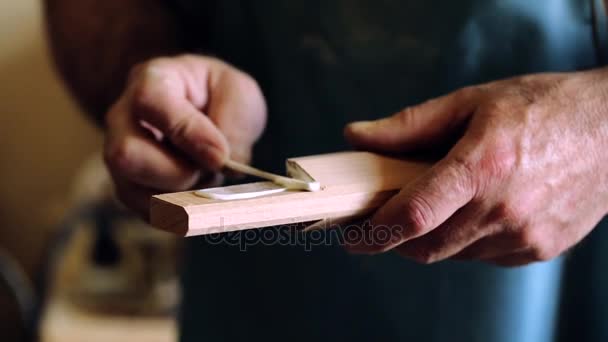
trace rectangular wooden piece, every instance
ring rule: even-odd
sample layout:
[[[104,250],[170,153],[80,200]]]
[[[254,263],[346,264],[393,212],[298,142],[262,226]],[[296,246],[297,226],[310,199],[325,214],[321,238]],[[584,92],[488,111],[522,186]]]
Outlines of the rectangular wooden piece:
[[[429,163],[402,160],[365,152],[342,152],[337,153],[289,159],[287,163],[293,163],[316,181],[321,182],[322,190],[315,192],[289,191],[262,197],[230,201],[212,200],[196,196],[193,191],[158,195],[153,197],[151,203],[150,216],[152,225],[184,236],[190,236],[272,226],[330,219],[341,219],[359,217],[369,214],[383,204],[401,188],[430,167]]]

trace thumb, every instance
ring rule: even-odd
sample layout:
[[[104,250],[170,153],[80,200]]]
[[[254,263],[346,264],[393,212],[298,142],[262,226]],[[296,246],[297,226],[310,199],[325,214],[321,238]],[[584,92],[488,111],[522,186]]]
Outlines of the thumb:
[[[234,160],[246,163],[250,161],[252,148],[263,132],[266,122],[266,104],[262,93],[258,85],[251,77],[244,73],[228,66],[227,69],[221,70],[210,76],[210,97],[207,110],[209,118],[213,121],[226,138],[230,147],[230,157]]]
[[[393,197],[374,214],[370,223],[371,229],[381,229],[390,228],[390,239],[386,239],[374,241],[370,244],[358,243],[349,246],[349,250],[361,253],[377,253],[389,250],[405,242],[427,234],[443,224],[458,211],[464,207],[477,196],[479,187],[479,180],[473,165],[477,164],[473,148],[477,145],[470,139],[464,138],[452,149],[448,155],[420,177],[403,188],[398,194]]]
[[[450,94],[426,102],[417,106],[406,108],[392,116],[374,121],[364,121],[351,123],[345,127],[345,138],[354,146],[361,149],[383,152],[402,153],[443,143],[455,133],[466,121],[469,116],[475,111],[477,104],[477,92],[472,88],[464,88]]]

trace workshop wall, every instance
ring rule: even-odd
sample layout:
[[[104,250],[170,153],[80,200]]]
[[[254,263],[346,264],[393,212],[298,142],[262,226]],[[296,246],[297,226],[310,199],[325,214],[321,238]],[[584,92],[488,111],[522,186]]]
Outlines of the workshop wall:
[[[101,143],[100,133],[83,117],[58,80],[47,52],[40,0],[1,0],[0,6],[0,120],[0,248],[4,248],[14,255],[31,275],[39,264],[43,248],[48,240],[52,229],[65,214],[69,188],[79,166]]]

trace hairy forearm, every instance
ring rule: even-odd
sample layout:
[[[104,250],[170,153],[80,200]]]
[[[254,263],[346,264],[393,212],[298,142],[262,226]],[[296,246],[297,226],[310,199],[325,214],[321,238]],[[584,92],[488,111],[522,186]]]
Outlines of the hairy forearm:
[[[45,0],[45,10],[52,54],[58,69],[68,88],[86,112],[99,122],[108,108],[116,99],[122,91],[129,71],[133,65],[153,57],[180,52],[179,31],[176,21],[161,0]]]

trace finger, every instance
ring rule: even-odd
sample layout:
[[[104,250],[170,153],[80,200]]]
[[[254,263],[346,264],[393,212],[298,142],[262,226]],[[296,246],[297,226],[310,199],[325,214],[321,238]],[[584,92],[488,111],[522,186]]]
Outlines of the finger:
[[[151,197],[157,193],[152,190],[112,175],[115,186],[115,193],[118,200],[128,208],[139,215],[144,221],[149,221],[149,206]]]
[[[404,188],[375,213],[372,218],[371,229],[377,226],[391,227],[396,236],[391,237],[390,242],[378,244],[365,248],[360,252],[369,253],[378,253],[386,251],[409,240],[426,234],[443,223],[457,211],[471,201],[477,195],[477,187],[474,172],[468,157],[457,157],[469,154],[469,145],[465,139],[459,143],[447,156],[420,178]]]
[[[354,146],[362,149],[386,152],[402,153],[430,146],[434,146],[445,141],[466,122],[468,118],[476,109],[478,93],[474,88],[465,88],[448,95],[428,101],[420,105],[407,108],[389,117],[374,121],[352,123],[346,126],[345,135],[348,141]]]
[[[252,78],[239,71],[232,70],[228,72],[217,72],[210,75],[210,84],[211,100],[207,110],[209,117],[223,133],[229,144],[232,159],[245,163],[250,162],[252,146],[262,133],[266,120],[266,107],[262,93],[257,84]]]
[[[123,178],[142,186],[167,191],[181,191],[191,188],[198,180],[201,172],[188,162],[170,151],[153,138],[149,133],[129,116],[124,107],[118,106],[108,116],[113,118],[108,123],[108,131],[104,151],[104,155],[106,163],[111,172],[118,178]]]
[[[460,210],[451,217],[443,224],[424,236],[406,242],[396,247],[395,251],[400,255],[425,264],[432,263],[447,259],[453,256],[477,241],[483,240],[487,236],[492,233],[495,228],[481,225],[479,218],[480,210],[478,206],[469,205]]]
[[[211,120],[211,119],[202,113],[189,98],[192,91],[186,87],[193,82],[186,82],[178,71],[155,67],[142,69],[143,75],[139,78],[129,93],[131,97],[131,108],[137,118],[145,121],[158,129],[179,149],[184,152],[194,161],[206,169],[216,170],[222,167],[223,163],[229,152],[229,145],[224,136]]]

